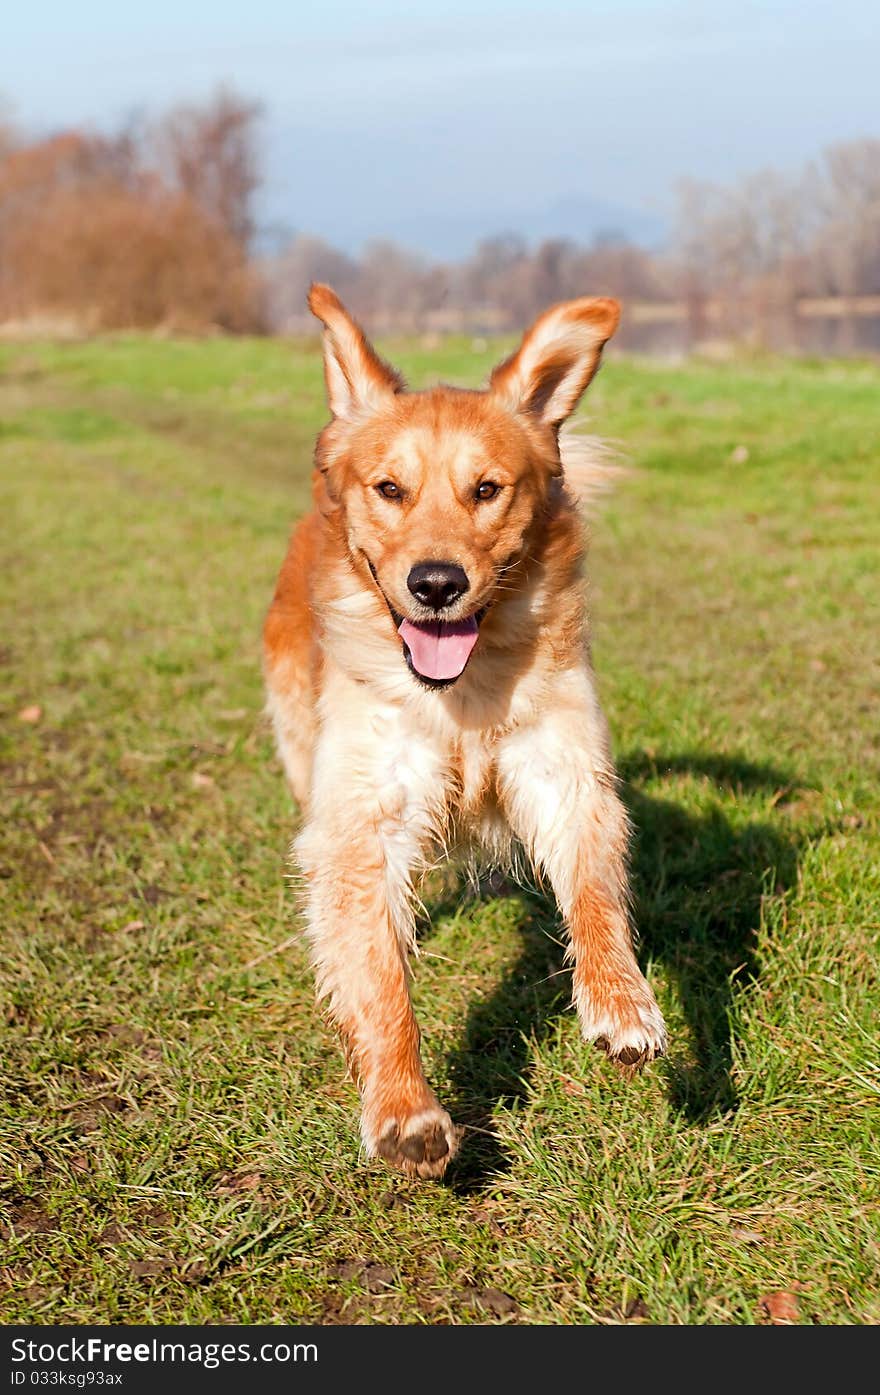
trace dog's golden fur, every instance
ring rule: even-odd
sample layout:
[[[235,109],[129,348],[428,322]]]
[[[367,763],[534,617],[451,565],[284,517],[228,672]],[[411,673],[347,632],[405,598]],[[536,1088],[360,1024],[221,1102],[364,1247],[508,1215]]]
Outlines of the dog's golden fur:
[[[309,303],[324,327],[325,376],[332,419],[317,441],[313,510],[295,529],[265,624],[265,676],[278,747],[305,825],[294,847],[307,890],[307,930],[320,993],[327,998],[360,1089],[365,1149],[413,1175],[441,1176],[456,1148],[459,1134],[424,1077],[408,986],[415,880],[441,847],[477,845],[494,861],[507,861],[518,846],[553,886],[570,936],[574,999],[584,1035],[625,1066],[639,1065],[664,1051],[665,1024],[632,950],[626,874],[628,821],[617,795],[605,724],[595,691],[583,594],[581,517],[560,456],[559,431],[592,377],[620,315],[616,301],[586,298],[557,305],[541,316],[512,356],[496,368],[484,393],[442,387],[410,394],[397,373],[379,358],[331,289],[315,285]],[[439,683],[415,666],[425,633],[448,664],[451,642],[436,636],[461,633],[473,650],[455,681]],[[433,612],[413,589],[413,577],[424,564],[465,580],[467,589]]]

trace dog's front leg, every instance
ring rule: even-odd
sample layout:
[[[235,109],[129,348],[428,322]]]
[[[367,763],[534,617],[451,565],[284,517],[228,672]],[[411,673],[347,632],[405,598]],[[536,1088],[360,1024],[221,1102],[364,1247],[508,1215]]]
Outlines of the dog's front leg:
[[[573,965],[573,996],[584,1037],[602,1047],[611,1059],[626,1067],[639,1067],[665,1051],[666,1031],[660,1009],[635,957],[628,907],[627,862],[630,823],[615,790],[602,719],[594,702],[588,700],[572,709],[561,703],[558,712],[508,739],[498,759],[500,792],[513,831],[526,847],[536,867],[548,876],[566,922]]]
[[[296,855],[307,886],[307,929],[319,994],[327,998],[361,1094],[363,1139],[369,1155],[382,1157],[406,1173],[423,1177],[441,1177],[457,1146],[457,1132],[425,1079],[419,1052],[419,1031],[409,997],[407,952],[413,941],[411,874],[422,855],[431,830],[430,811],[419,801],[418,771],[403,758],[382,760],[326,731],[316,761],[311,818],[296,843]],[[432,771],[434,792],[441,787]]]

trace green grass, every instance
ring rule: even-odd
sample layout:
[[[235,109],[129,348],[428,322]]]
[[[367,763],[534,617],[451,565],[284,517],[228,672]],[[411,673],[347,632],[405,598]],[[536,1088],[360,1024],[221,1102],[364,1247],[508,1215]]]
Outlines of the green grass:
[[[429,1071],[444,1101],[469,1125],[461,1157],[441,1186],[401,1180],[359,1154],[355,1094],[318,1012],[283,873],[294,817],[262,714],[258,635],[292,519],[307,503],[311,440],[326,415],[316,346],[252,341],[170,342],[125,338],[72,346],[17,344],[0,347],[0,485],[4,530],[2,905],[4,1102],[0,1119],[0,1309],[6,1322],[754,1323],[765,1320],[764,1295],[793,1293],[802,1323],[878,1322],[877,946],[880,893],[878,638],[880,631],[880,370],[876,364],[764,361],[667,365],[610,357],[588,400],[592,428],[623,443],[633,470],[597,518],[591,566],[596,664],[638,837],[634,865],[642,958],[671,1026],[671,1056],[629,1083],[578,1040],[552,907],[532,893],[467,897],[448,884],[439,888],[414,987]],[[414,381],[480,382],[502,346],[453,341],[438,350],[387,344]]]

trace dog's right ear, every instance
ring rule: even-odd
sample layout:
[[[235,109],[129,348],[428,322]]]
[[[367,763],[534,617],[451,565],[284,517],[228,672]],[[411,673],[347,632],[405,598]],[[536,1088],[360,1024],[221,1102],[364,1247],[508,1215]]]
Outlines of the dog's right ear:
[[[311,286],[308,297],[309,308],[324,326],[323,345],[325,378],[330,409],[335,418],[347,421],[354,421],[388,404],[405,386],[403,378],[376,353],[359,326],[349,314],[333,290],[327,285],[316,283]]]

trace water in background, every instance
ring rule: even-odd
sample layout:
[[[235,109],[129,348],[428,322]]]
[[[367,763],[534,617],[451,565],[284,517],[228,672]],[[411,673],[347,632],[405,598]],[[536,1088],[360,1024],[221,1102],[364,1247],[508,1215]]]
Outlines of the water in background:
[[[748,348],[821,357],[848,356],[868,356],[880,354],[880,309],[843,313],[838,305],[823,313],[821,306],[808,312],[772,313],[756,318],[741,318],[734,313],[708,315],[682,306],[658,306],[633,306],[627,315],[626,308],[616,341],[621,348],[646,355],[675,356],[707,349]]]

